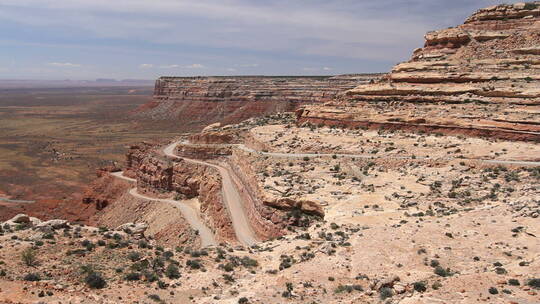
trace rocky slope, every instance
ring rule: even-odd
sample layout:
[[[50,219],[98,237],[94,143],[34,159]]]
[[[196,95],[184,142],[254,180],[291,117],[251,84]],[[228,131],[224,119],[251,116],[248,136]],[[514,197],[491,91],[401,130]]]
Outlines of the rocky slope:
[[[308,106],[298,111],[299,123],[338,125],[353,127],[363,127],[428,131],[442,133],[493,137],[518,140],[540,141],[540,1],[526,4],[500,5],[479,10],[470,17],[460,26],[427,33],[425,47],[415,50],[410,61],[399,64],[388,74],[379,81],[358,86],[324,107],[319,105]]]
[[[215,122],[230,123],[236,123],[251,117],[277,112],[292,111],[300,105],[310,103],[321,103],[331,100],[339,93],[352,88],[378,75],[346,75],[330,77],[283,76],[285,77],[255,76],[215,77],[162,77],[156,81],[153,101],[134,111],[133,117],[160,120],[171,120],[181,122],[185,129],[197,129]]]

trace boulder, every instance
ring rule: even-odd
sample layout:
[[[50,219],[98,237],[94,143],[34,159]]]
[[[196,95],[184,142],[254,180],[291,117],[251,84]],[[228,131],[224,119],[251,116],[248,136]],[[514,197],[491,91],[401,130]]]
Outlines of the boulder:
[[[66,220],[58,219],[55,219],[47,221],[41,223],[36,226],[36,228],[41,229],[50,229],[54,230],[63,228],[67,228],[69,225],[68,221]]]
[[[129,234],[139,235],[143,235],[146,230],[149,226],[145,223],[126,223],[124,224],[119,226],[115,229],[118,230],[123,231]]]
[[[18,214],[10,220],[11,222],[16,223],[29,223],[30,221],[30,217],[28,215],[24,214]]]

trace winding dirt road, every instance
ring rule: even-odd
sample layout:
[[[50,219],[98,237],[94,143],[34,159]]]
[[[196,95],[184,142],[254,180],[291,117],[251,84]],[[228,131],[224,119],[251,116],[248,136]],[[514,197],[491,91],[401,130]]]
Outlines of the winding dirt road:
[[[198,212],[196,206],[188,204],[184,202],[170,199],[159,199],[146,196],[141,194],[137,192],[137,188],[135,187],[131,189],[130,188],[129,193],[133,196],[142,199],[152,201],[156,201],[170,204],[176,207],[180,210],[184,217],[192,228],[198,231],[199,235],[201,239],[201,243],[202,247],[213,246],[217,244],[213,233],[204,223],[200,217]],[[110,173],[115,177],[123,179],[130,182],[136,182],[135,179],[124,176],[122,171],[118,172]]]
[[[163,153],[168,157],[185,160],[187,162],[211,167],[218,170],[222,178],[222,197],[230,216],[237,239],[243,244],[250,246],[258,242],[257,236],[252,229],[249,223],[248,218],[242,203],[242,199],[236,185],[233,183],[232,178],[228,170],[224,167],[202,161],[182,157],[175,155],[175,148],[181,142],[174,142],[163,149]]]
[[[316,157],[327,157],[335,155],[341,157],[355,158],[372,159],[377,159],[382,157],[378,157],[370,155],[360,154],[351,154],[329,153],[293,153],[271,152],[266,152],[255,150],[246,146],[243,144],[224,144],[221,146],[236,147],[244,151],[261,155],[276,157],[291,158]],[[448,157],[444,158],[433,159],[435,160],[444,160],[448,161],[455,160],[477,161],[490,164],[512,165],[525,166],[540,166],[540,161],[505,160],[473,159],[475,158],[459,158]],[[383,158],[387,159],[395,159],[400,160],[413,159],[412,157],[406,156],[389,156]],[[432,158],[422,157],[416,157],[415,160],[427,160]],[[188,145],[190,142],[181,142]]]

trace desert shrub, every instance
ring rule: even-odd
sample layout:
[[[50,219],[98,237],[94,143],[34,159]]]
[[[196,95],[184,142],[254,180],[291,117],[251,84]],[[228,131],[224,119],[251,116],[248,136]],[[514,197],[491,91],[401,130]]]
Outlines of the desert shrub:
[[[101,274],[92,271],[92,272],[87,275],[84,280],[87,285],[91,288],[98,289],[104,288],[106,285],[106,281],[101,275]]]
[[[535,3],[528,2],[530,3],[525,3],[524,9],[529,10],[533,10],[537,8],[539,6]],[[531,77],[526,77],[529,78]]]
[[[140,280],[141,274],[137,272],[131,272],[127,274],[126,273],[125,279],[129,281],[136,281]]]
[[[442,287],[442,283],[438,282],[434,282],[432,285],[432,288],[435,290],[437,290]]]
[[[257,267],[258,265],[258,264],[257,260],[255,260],[249,257],[245,256],[243,257],[242,257],[240,261],[243,266],[246,267]]]
[[[159,280],[159,276],[154,272],[150,271],[146,271],[144,272],[144,276],[146,280],[146,281],[150,282],[154,282]]]
[[[381,300],[385,300],[392,297],[393,295],[393,290],[391,288],[385,287],[386,288],[381,288],[380,293],[379,291],[379,296]]]
[[[164,259],[160,257],[159,257],[152,260],[152,268],[155,269],[161,268],[164,267],[165,263]]]
[[[140,260],[142,261],[135,262],[130,268],[135,271],[141,271],[148,268],[149,267],[149,263],[148,260]]]
[[[132,261],[132,262],[136,262],[136,261],[140,260],[141,256],[140,253],[136,252],[130,252],[128,255],[128,259]]]
[[[434,268],[434,273],[442,277],[447,277],[452,275],[452,274],[449,268],[445,269],[443,267],[439,266],[438,266]]]
[[[54,239],[54,234],[51,232],[47,232],[49,233],[45,233],[42,237],[44,239]]]
[[[188,266],[192,269],[200,269],[202,266],[201,262],[202,261],[194,259],[196,260],[188,260],[186,261],[186,265]]]
[[[424,282],[416,282],[414,283],[413,284],[414,290],[420,292],[425,292],[427,290],[426,285],[426,283]]]
[[[158,284],[157,284],[160,289],[166,289],[169,285],[166,283],[162,281],[158,281]]]
[[[235,281],[234,277],[232,275],[226,274],[224,274],[222,275],[225,281],[231,283]]]
[[[25,275],[23,279],[26,281],[40,281],[41,279],[40,275],[37,273],[29,273]]]
[[[171,251],[165,251],[162,256],[166,259],[169,259],[173,257],[174,255],[175,254]]]
[[[515,279],[509,279],[508,282],[509,285],[515,286],[519,286],[520,284],[519,280]]]
[[[494,295],[499,293],[497,288],[493,287],[490,287],[488,290],[489,293],[493,295]]]
[[[159,295],[155,294],[150,294],[152,295],[148,295],[148,299],[149,298],[154,301],[157,302],[162,302],[162,301]]]
[[[233,264],[229,262],[229,263],[224,264],[221,268],[225,271],[227,272],[231,272],[234,271],[234,266]]]
[[[527,283],[527,285],[528,285],[533,288],[538,289],[540,289],[540,278],[532,278],[534,279],[530,279]]]
[[[95,246],[91,241],[87,240],[83,240],[81,243],[81,245],[85,247],[87,251],[92,251],[95,247]]]
[[[25,265],[30,266],[34,266],[37,264],[37,260],[35,250],[31,248],[26,248],[21,254],[21,259]]]
[[[141,248],[149,248],[149,246],[147,242],[148,241],[142,240],[141,239],[138,243],[138,247]]]
[[[180,274],[179,269],[176,265],[171,263],[172,264],[169,264],[165,270],[165,275],[170,279],[176,279],[180,278]]]
[[[249,301],[246,297],[242,297],[238,300],[238,304],[245,304],[249,303]]]
[[[363,291],[363,288],[359,285],[341,285],[341,284],[333,291],[336,293],[341,293],[345,292],[350,293],[356,290],[357,291]]]

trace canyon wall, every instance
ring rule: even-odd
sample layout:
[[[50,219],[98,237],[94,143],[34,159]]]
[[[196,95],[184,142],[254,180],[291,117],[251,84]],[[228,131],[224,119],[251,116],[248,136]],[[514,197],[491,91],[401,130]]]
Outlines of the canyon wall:
[[[236,123],[249,118],[278,112],[291,111],[295,110],[298,106],[310,103],[322,103],[332,100],[339,93],[352,88],[377,76],[376,74],[366,74],[362,75],[322,76],[253,76],[189,77],[161,77],[156,82],[153,101],[138,108],[131,114],[136,118],[173,121],[178,122],[179,128],[197,130],[211,123],[220,122],[224,124]]]
[[[202,218],[215,233],[218,241],[234,240],[235,236],[232,224],[224,205],[221,194],[221,177],[218,171],[207,166],[194,164],[181,160],[173,160],[154,152],[145,151],[138,153],[133,150],[131,155],[144,155],[142,160],[132,163],[129,169],[137,180],[138,191],[156,196],[170,197],[171,193],[175,195],[175,199],[189,199],[196,198],[200,204],[199,208]]]
[[[349,127],[359,127],[397,129],[501,138],[515,140],[540,141],[540,43],[540,2],[510,5],[499,5],[477,11],[460,26],[427,33],[424,47],[414,51],[411,60],[395,66],[390,73],[373,83],[360,85],[348,91],[328,105],[314,105],[298,110],[297,115],[300,123],[322,124]]]

